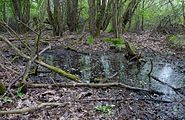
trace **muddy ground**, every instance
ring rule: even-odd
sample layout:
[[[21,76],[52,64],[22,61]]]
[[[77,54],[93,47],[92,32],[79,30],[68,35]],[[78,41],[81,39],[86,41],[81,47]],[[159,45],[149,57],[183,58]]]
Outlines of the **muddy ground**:
[[[122,120],[132,119],[131,120],[139,119],[146,120],[154,119],[165,120],[175,120],[173,119],[181,120],[185,119],[185,100],[183,98],[171,101],[168,101],[160,99],[160,95],[155,94],[141,91],[134,91],[122,88],[115,87],[107,88],[103,88],[75,87],[70,88],[62,87],[50,87],[46,88],[29,88],[25,95],[17,95],[16,89],[12,89],[15,99],[10,94],[0,100],[0,110],[4,110],[19,109],[36,105],[40,103],[49,102],[59,102],[64,104],[61,106],[56,106],[52,107],[50,106],[44,107],[32,112],[28,112],[23,114],[7,115],[0,115],[0,120],[30,120],[41,119],[48,120],[52,119],[63,120]],[[130,33],[125,34],[122,36],[135,45],[137,49],[141,54],[144,58],[149,56],[155,58],[157,55],[169,62],[172,63],[175,61],[182,61],[185,57],[184,46],[178,49],[172,49],[166,40],[166,36],[157,34],[152,36],[150,32],[140,34]],[[117,52],[116,50],[111,48],[109,43],[103,42],[101,38],[106,36],[107,37],[112,37],[112,34],[104,33],[100,38],[96,38],[95,43],[92,45],[87,44],[85,39],[88,34],[84,36],[83,40],[78,41],[81,35],[66,35],[68,39],[56,38],[51,39],[48,34],[43,35],[43,36],[47,42],[44,43],[43,47],[48,45],[50,43],[53,49],[66,49],[71,50],[80,53],[87,54],[92,53],[96,54],[107,53],[112,53]],[[18,71],[24,70],[26,61],[21,58],[15,58],[14,52],[8,48],[1,40],[1,51],[5,58],[1,57],[0,62],[0,80],[7,85],[13,80],[20,74]],[[20,47],[17,41],[10,37],[13,43]],[[34,83],[35,80],[29,79],[29,81]],[[185,91],[183,88],[180,93],[184,93]],[[182,71],[183,69],[184,63],[182,63]],[[62,81],[66,80],[64,77]],[[29,35],[24,37],[29,37]]]

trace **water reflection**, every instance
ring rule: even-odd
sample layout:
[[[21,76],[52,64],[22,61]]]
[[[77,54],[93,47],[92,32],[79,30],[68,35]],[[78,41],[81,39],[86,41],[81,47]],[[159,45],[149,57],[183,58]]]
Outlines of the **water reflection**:
[[[174,75],[172,73],[174,72],[170,65],[171,64],[166,64],[159,73],[159,79],[162,80],[167,83],[170,83],[170,79],[171,75]]]
[[[96,78],[97,79],[109,79],[114,73],[118,73],[119,74],[109,80],[109,82],[115,82],[117,81],[122,82],[131,86],[143,88],[148,88],[150,84],[151,85],[151,89],[153,89],[157,90],[166,94],[176,94],[169,86],[161,84],[162,83],[155,81],[157,80],[152,79],[150,83],[149,79],[148,74],[151,68],[150,62],[146,62],[146,63],[140,66],[140,68],[139,69],[135,62],[129,64],[122,53],[109,54],[103,53],[105,54],[99,54],[93,55],[95,54],[87,55],[81,55],[72,53],[68,54],[65,50],[66,54],[62,53],[55,56],[51,54],[45,56],[45,60],[47,63],[55,65],[74,74],[76,74],[80,76],[83,81],[88,83],[92,80]],[[165,62],[161,62],[161,59],[155,59],[157,60],[153,60],[154,68],[152,72],[152,74],[158,78],[165,83],[166,83],[176,88],[181,87],[185,85],[185,76],[183,73],[179,73],[175,67],[175,66]]]

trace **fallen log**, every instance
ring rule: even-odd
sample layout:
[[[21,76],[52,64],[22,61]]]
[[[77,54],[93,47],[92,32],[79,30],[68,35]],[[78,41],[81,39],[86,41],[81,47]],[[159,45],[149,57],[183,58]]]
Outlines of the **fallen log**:
[[[35,58],[34,62],[40,65],[49,69],[54,72],[58,73],[60,75],[70,79],[71,80],[75,81],[76,82],[81,82],[79,77],[78,77],[63,70],[54,66],[47,64],[40,60],[36,60]],[[20,56],[29,60],[31,59],[31,57],[25,54],[21,51],[7,39],[7,38],[0,35],[0,40],[4,41],[6,43]]]

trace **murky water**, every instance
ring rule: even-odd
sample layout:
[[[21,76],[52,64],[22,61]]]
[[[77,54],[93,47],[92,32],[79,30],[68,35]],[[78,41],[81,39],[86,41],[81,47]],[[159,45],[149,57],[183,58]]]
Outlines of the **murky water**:
[[[150,58],[146,58],[146,62],[139,66],[134,62],[130,62],[126,60],[123,53],[112,53],[94,54],[86,55],[80,54],[70,51],[62,50],[58,50],[60,51],[54,50],[56,51],[51,51],[46,53],[43,57],[44,60],[48,63],[52,65],[54,65],[79,76],[82,80],[84,82],[90,83],[91,82],[121,82],[127,84],[131,86],[150,89],[153,89],[157,91],[165,93],[166,94],[162,97],[166,100],[170,100],[178,98],[180,98],[177,94],[172,88],[168,86],[169,85],[175,88],[180,88],[184,86],[185,86],[185,73],[182,73],[176,65],[160,60],[160,56],[159,58],[152,58],[153,62],[153,68],[152,75],[156,77],[162,81],[164,83],[168,84],[168,85],[163,84],[159,82],[154,79],[149,80],[148,73],[150,72],[151,66],[149,59],[152,59]],[[56,80],[61,81],[62,77],[57,75],[51,76]]]

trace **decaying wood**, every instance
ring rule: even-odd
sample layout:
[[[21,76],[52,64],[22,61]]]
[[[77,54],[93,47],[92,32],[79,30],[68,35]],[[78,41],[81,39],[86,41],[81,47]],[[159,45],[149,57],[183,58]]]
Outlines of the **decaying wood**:
[[[58,73],[60,75],[70,79],[71,80],[75,81],[76,82],[80,82],[80,78],[63,70],[54,66],[47,64],[40,60],[34,60],[34,62],[40,65],[49,69],[54,72]],[[0,40],[1,40],[7,43],[18,55],[29,60],[31,59],[30,56],[29,56],[25,54],[21,51],[7,39],[7,38],[0,35]]]
[[[165,94],[164,93],[153,90],[144,89],[130,86],[122,83],[100,83],[102,84],[98,83],[100,84],[90,83],[79,83],[71,84],[63,83],[59,83],[57,84],[29,84],[28,87],[32,88],[36,88],[51,87],[68,87],[66,88],[75,87],[82,87],[97,88],[109,88],[114,87],[123,88],[134,91],[141,91],[146,92],[153,93],[161,95]]]
[[[11,114],[22,114],[28,112],[33,112],[44,107],[49,106],[58,106],[62,107],[60,106],[64,107],[64,106],[68,104],[66,103],[60,103],[55,102],[51,103],[42,103],[38,105],[30,107],[23,108],[21,109],[17,109],[4,111],[0,111],[0,115]]]

